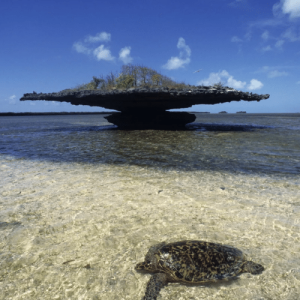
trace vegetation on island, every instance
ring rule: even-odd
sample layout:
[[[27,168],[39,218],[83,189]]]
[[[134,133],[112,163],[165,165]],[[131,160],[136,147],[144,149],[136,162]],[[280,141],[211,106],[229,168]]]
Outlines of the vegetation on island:
[[[98,77],[94,76],[90,82],[83,84],[78,85],[74,88],[62,90],[65,91],[96,90],[107,91],[118,89],[124,89],[142,87],[148,87],[152,88],[159,87],[166,87],[176,89],[190,88],[195,86],[188,85],[183,82],[177,82],[166,76],[161,74],[154,70],[148,67],[137,65],[128,64],[121,67],[121,72],[116,74],[112,72],[105,76],[102,75]]]

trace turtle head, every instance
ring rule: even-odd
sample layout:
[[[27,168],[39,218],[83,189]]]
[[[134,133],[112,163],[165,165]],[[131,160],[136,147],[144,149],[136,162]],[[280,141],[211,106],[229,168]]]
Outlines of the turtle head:
[[[243,271],[246,272],[248,272],[255,275],[262,273],[264,271],[264,267],[262,265],[255,263],[251,261],[247,261],[244,265],[243,267]]]
[[[167,243],[163,242],[152,246],[151,246],[145,257],[145,258],[144,262],[140,263],[137,264],[135,268],[137,270],[151,272],[157,272],[157,267],[159,259],[159,249]]]
[[[138,263],[135,267],[136,270],[144,271],[149,272],[155,272],[157,269],[157,257],[156,259],[155,255],[146,255],[145,260],[144,262]]]
[[[136,270],[145,271],[150,271],[154,269],[154,268],[151,263],[151,261],[143,261],[145,262],[138,263],[135,267]]]

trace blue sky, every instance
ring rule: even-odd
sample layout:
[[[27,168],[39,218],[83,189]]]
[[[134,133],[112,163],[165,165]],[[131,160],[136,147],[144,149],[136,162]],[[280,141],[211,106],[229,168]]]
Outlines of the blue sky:
[[[0,36],[0,112],[104,111],[104,109],[45,101],[30,101],[20,102],[19,98],[26,92],[52,92],[89,82],[93,76],[105,75],[112,71],[118,73],[122,64],[130,63],[147,66],[176,80],[195,85],[202,84],[211,84],[221,81],[225,84],[240,90],[272,95],[268,100],[250,103],[243,101],[211,106],[196,105],[187,110],[218,112],[222,110],[233,112],[243,110],[256,113],[300,112],[300,0],[199,0],[189,1],[151,0],[136,1],[54,0],[11,0],[1,1]]]

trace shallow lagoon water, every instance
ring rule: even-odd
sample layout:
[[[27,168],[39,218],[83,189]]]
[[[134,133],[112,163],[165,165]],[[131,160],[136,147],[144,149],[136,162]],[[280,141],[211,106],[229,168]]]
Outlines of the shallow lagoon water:
[[[257,276],[246,273],[231,281],[190,286],[173,283],[162,289],[159,299],[299,299],[300,289],[300,114],[270,115],[215,115],[197,114],[197,121],[186,131],[120,131],[106,122],[102,115],[84,116],[53,116],[1,117],[0,122],[0,172],[1,176],[0,197],[0,299],[142,299],[150,275],[138,273],[133,269],[136,263],[142,261],[149,247],[156,243],[164,241],[171,242],[188,239],[203,240],[231,245],[240,249],[252,260],[263,265],[266,271]]]

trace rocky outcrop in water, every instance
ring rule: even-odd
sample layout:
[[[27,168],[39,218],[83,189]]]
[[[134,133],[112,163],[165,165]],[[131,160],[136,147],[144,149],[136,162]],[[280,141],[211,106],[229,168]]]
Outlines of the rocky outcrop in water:
[[[197,104],[215,104],[241,100],[250,101],[258,101],[269,98],[269,94],[263,95],[254,94],[240,91],[226,87],[222,88],[216,88],[210,86],[181,89],[171,89],[162,87],[156,88],[132,88],[125,90],[113,90],[109,91],[93,90],[69,91],[65,91],[54,93],[26,93],[20,100],[46,100],[64,102],[68,102],[74,105],[82,105],[97,106],[120,111],[128,111],[146,109],[165,110],[183,108],[187,108]]]
[[[182,128],[182,126],[195,120],[195,116],[182,113],[166,112],[166,110],[172,109],[187,108],[199,104],[215,104],[241,100],[250,101],[258,101],[269,98],[269,94],[261,95],[240,91],[227,87],[200,86],[181,89],[173,89],[165,87],[150,88],[144,87],[131,88],[124,90],[113,89],[109,91],[93,90],[83,90],[77,91],[67,90],[55,93],[38,93],[34,92],[25,94],[20,100],[44,100],[64,102],[68,102],[74,105],[83,105],[96,106],[116,110],[122,112],[113,114],[107,118],[108,121],[118,125],[119,128],[151,128],[155,129],[160,128]]]
[[[186,124],[194,122],[196,118],[194,114],[183,112],[152,111],[147,112],[141,111],[139,112],[127,112],[114,113],[106,117],[105,117],[109,122],[114,124],[123,129],[163,129],[168,130],[179,129],[184,130]]]

